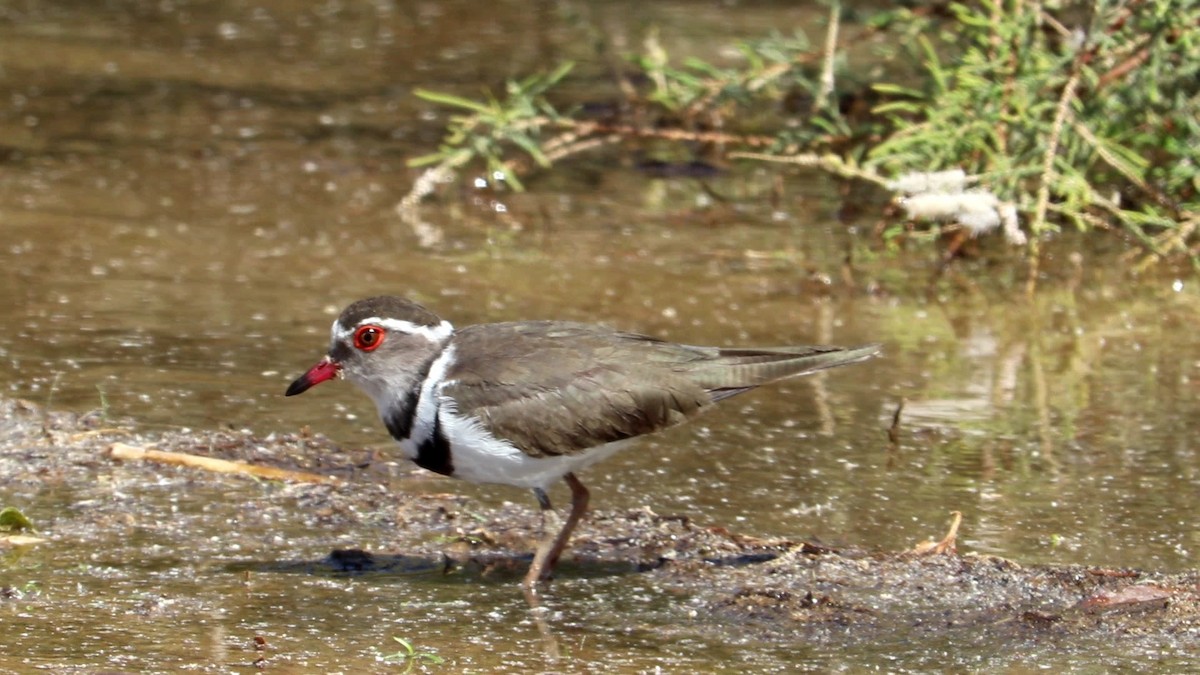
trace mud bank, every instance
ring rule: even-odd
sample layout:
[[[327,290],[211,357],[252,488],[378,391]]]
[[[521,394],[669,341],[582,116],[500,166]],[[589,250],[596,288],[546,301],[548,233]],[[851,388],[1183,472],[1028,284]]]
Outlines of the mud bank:
[[[406,580],[516,590],[540,530],[532,500],[490,509],[454,493],[431,491],[444,485],[367,450],[341,448],[320,436],[284,435],[257,437],[247,432],[146,433],[98,417],[47,412],[25,402],[0,402],[0,466],[6,506],[18,506],[35,522],[42,544],[5,546],[1,603],[44,618],[45,625],[81,611],[78,594],[49,594],[58,563],[96,579],[94,594],[104,594],[102,579],[114,571],[149,596],[147,611],[160,611],[165,597],[202,604],[214,587],[194,591],[156,590],[163,569],[201,569],[251,584],[272,578],[355,579],[358,585]],[[1032,565],[971,553],[918,554],[872,550],[870,541],[855,549],[833,549],[813,542],[745,537],[719,526],[643,509],[624,512],[593,511],[578,531],[557,579],[543,594],[552,606],[557,588],[585,579],[633,579],[670,599],[664,629],[678,635],[768,644],[899,645],[922,641],[991,643],[997,652],[1040,644],[1085,653],[1099,643],[1151,659],[1165,652],[1188,651],[1200,636],[1200,573],[1164,574],[1151,570]],[[110,455],[115,443],[300,471],[338,479],[326,484],[269,480],[145,461],[118,461]]]

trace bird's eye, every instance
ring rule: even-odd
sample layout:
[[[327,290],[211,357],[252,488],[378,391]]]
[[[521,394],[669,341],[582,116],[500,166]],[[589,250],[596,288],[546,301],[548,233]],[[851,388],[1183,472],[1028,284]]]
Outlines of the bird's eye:
[[[372,351],[378,347],[382,342],[384,337],[384,331],[381,327],[373,325],[366,325],[357,329],[354,334],[353,339],[354,346],[361,351]]]

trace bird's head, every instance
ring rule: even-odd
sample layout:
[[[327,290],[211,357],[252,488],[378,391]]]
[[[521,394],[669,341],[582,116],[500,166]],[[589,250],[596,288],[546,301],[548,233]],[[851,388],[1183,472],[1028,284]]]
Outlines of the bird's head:
[[[299,395],[316,385],[336,377],[345,377],[365,391],[383,411],[392,399],[408,392],[422,377],[421,371],[436,354],[440,353],[453,333],[452,325],[417,303],[394,296],[379,296],[358,301],[348,306],[332,324],[329,350],[319,362],[290,384],[285,396]]]

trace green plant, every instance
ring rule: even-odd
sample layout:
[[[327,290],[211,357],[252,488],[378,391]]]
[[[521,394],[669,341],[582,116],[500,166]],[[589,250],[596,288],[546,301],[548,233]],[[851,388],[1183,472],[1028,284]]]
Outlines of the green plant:
[[[35,598],[40,596],[44,593],[36,580],[30,580],[18,587],[6,586],[0,588],[0,595],[6,598],[22,599]]]
[[[564,119],[544,97],[546,91],[561,81],[574,68],[572,63],[564,63],[551,73],[531,76],[519,81],[510,81],[507,85],[507,96],[502,100],[489,95],[485,103],[450,94],[419,89],[414,93],[424,100],[458,109],[467,114],[452,115],[442,144],[437,152],[410,160],[409,165],[415,167],[435,165],[441,170],[457,169],[474,159],[482,159],[495,179],[508,182],[517,191],[524,189],[519,178],[504,161],[511,146],[523,150],[538,166],[547,167],[552,163],[539,143],[543,127],[559,125]]]
[[[100,385],[95,385],[100,399],[100,418],[103,423],[107,424],[110,419],[110,408],[105,389]]]
[[[941,47],[923,33],[917,41],[927,77],[921,88],[879,83],[875,89],[898,99],[877,107],[895,131],[870,151],[864,167],[886,174],[961,168],[1001,199],[1015,204],[1032,236],[1029,243],[1035,262],[1040,237],[1066,224],[1083,230],[1119,228],[1131,234],[1156,259],[1173,253],[1190,256],[1200,270],[1200,244],[1195,241],[1200,219],[1200,90],[1195,83],[1200,80],[1200,5],[1183,6],[1171,0],[1099,0],[1071,9],[1085,14],[1075,29],[1069,28],[1042,3],[1011,0],[950,4],[955,21],[939,32]]]
[[[393,640],[400,645],[400,649],[394,653],[383,655],[379,658],[385,662],[393,662],[405,665],[404,673],[412,671],[418,664],[435,665],[440,665],[444,663],[444,659],[435,653],[423,651],[417,651],[410,641],[400,637],[392,636]]]
[[[900,194],[910,221],[933,222],[932,232],[954,229],[960,243],[968,234],[1001,227],[1011,242],[1025,244],[1029,253],[1028,289],[1037,277],[1041,238],[1065,226],[1087,231],[1119,230],[1148,252],[1144,264],[1168,257],[1187,257],[1200,272],[1200,86],[1200,4],[1168,0],[1098,0],[1052,3],[1033,0],[975,0],[950,3],[951,20],[933,19],[902,9],[888,10],[865,22],[868,31],[888,30],[897,44],[913,44],[921,79],[911,86],[877,81],[866,94],[845,88],[846,75],[837,64],[840,6],[832,2],[824,44],[815,50],[802,35],[774,36],[739,44],[740,64],[722,67],[694,58],[675,64],[651,30],[642,53],[631,57],[640,85],[619,76],[625,112],[618,119],[586,119],[576,111],[561,113],[545,99],[548,91],[570,72],[570,65],[508,85],[507,97],[482,103],[450,95],[419,91],[421,97],[469,113],[452,117],[439,152],[412,161],[417,165],[436,165],[417,182],[404,204],[410,206],[471,161],[480,159],[494,176],[521,190],[519,176],[532,166],[547,167],[564,157],[622,140],[688,143],[725,158],[802,164],[846,179],[870,181]],[[871,114],[845,115],[835,102],[846,95],[855,100],[880,99]],[[912,230],[912,223],[886,229],[891,239]],[[807,102],[781,109],[783,98]]]
[[[619,83],[630,112],[620,119],[589,119],[576,110],[564,114],[548,101],[546,93],[570,73],[574,65],[567,63],[550,72],[507,83],[503,99],[489,93],[483,102],[447,93],[417,90],[417,97],[461,112],[451,116],[438,151],[409,160],[410,167],[429,167],[401,205],[412,205],[471,162],[482,162],[493,182],[504,183],[518,191],[524,188],[519,176],[533,166],[544,168],[566,157],[626,139],[728,144],[738,147],[779,148],[796,143],[792,137],[716,131],[735,119],[743,122],[765,107],[775,108],[779,99],[790,91],[818,92],[821,85],[800,66],[815,59],[803,34],[774,35],[737,46],[745,65],[735,68],[720,68],[696,58],[674,66],[652,32],[646,41],[646,53],[628,57],[650,89],[641,91],[626,79]],[[817,129],[807,136],[824,133]]]

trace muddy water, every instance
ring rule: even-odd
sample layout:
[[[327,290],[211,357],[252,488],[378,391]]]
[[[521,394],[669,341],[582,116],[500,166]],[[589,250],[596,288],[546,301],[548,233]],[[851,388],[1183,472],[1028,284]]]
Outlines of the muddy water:
[[[1200,352],[1193,330],[1200,315],[1195,278],[1160,271],[1134,282],[1118,272],[1116,254],[1067,237],[1051,244],[1043,292],[1030,302],[1018,294],[1021,271],[997,249],[930,284],[934,251],[919,248],[893,256],[859,236],[875,227],[875,194],[840,195],[839,186],[817,175],[791,175],[780,203],[772,204],[770,178],[751,168],[698,182],[647,178],[623,152],[582,160],[537,181],[520,197],[458,185],[405,219],[393,209],[415,178],[404,159],[433,150],[446,113],[411,96],[417,86],[469,94],[566,57],[579,61],[579,97],[601,101],[614,94],[592,44],[637,45],[652,25],[673,52],[704,54],[706,46],[814,19],[807,11],[762,4],[735,10],[665,3],[604,5],[493,3],[485,15],[471,3],[302,3],[281,1],[264,4],[131,3],[111,12],[82,3],[29,3],[0,7],[0,294],[4,394],[63,409],[134,419],[141,429],[248,429],[263,434],[308,426],[346,445],[392,452],[367,400],[343,384],[284,400],[285,384],[321,355],[332,316],[348,301],[381,291],[416,297],[458,324],[522,318],[560,318],[598,322],[695,343],[883,342],[884,359],[740,397],[697,423],[653,439],[587,472],[597,509],[651,508],[746,532],[893,549],[939,534],[953,509],[965,513],[961,548],[1031,561],[1184,569],[1196,566]],[[507,586],[444,584],[423,577],[351,582],[285,575],[242,597],[236,573],[209,575],[203,601],[186,591],[190,573],[238,558],[173,538],[111,554],[112,575],[67,547],[39,564],[88,578],[115,593],[192,597],[187,616],[243,611],[249,624],[361,659],[396,633],[472,656],[459,667],[540,666],[536,631]],[[657,634],[672,599],[639,579],[617,578],[576,590],[560,611],[581,664],[682,669],[743,662],[757,668],[801,661],[835,666],[854,655],[739,649],[722,638],[673,640]],[[168,644],[171,625],[151,597],[148,622],[118,627],[93,591],[61,628],[121,647],[122,659],[93,661],[87,640],[50,644],[38,663],[163,668],[206,662],[221,668],[221,635],[194,633],[197,644]],[[227,523],[219,494],[139,489],[138,496]],[[64,506],[61,492],[9,492],[0,480],[0,505],[16,504],[33,516]],[[436,480],[421,489],[462,492],[486,504],[529,500],[522,492]],[[355,541],[355,534],[313,532],[296,541],[300,560]],[[297,583],[307,588],[305,613],[278,624]],[[899,445],[889,446],[885,431],[900,400],[906,400]],[[6,586],[28,582],[29,572],[0,569]],[[224,526],[196,530],[196,536],[219,537]]]

